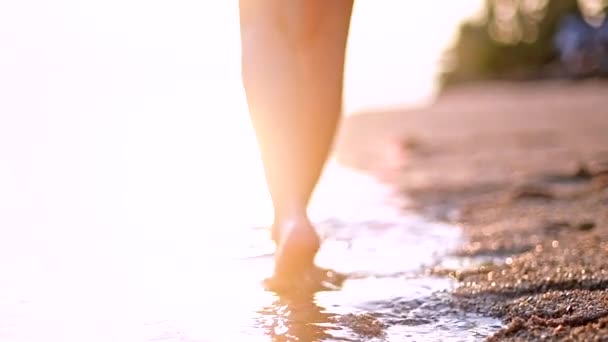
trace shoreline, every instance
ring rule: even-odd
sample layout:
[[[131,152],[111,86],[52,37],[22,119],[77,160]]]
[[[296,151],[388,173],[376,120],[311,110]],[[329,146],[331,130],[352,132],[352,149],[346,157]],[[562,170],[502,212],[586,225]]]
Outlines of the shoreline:
[[[336,150],[338,160],[347,165],[370,172],[383,181],[397,186],[413,202],[403,210],[415,210],[430,218],[462,227],[467,242],[452,254],[463,256],[486,256],[505,261],[501,263],[488,263],[474,269],[435,269],[430,272],[451,276],[459,282],[452,296],[456,305],[468,312],[475,312],[502,319],[506,326],[488,340],[571,339],[586,340],[600,336],[608,338],[608,186],[608,109],[604,82],[552,82],[488,83],[464,87],[448,92],[427,108],[350,116],[344,119]]]

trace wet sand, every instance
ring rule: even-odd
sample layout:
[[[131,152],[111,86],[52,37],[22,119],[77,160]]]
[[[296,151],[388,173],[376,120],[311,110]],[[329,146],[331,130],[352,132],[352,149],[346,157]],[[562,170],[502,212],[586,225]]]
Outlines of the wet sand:
[[[584,83],[554,82],[474,85],[453,90],[439,98],[433,106],[419,110],[395,111],[353,116],[344,120],[336,151],[340,162],[375,173],[379,178],[396,185],[413,201],[402,209],[421,212],[432,218],[462,226],[468,241],[452,253],[457,256],[470,257],[485,261],[482,265],[467,269],[451,269],[440,265],[428,272],[454,278],[460,283],[451,296],[449,305],[467,311],[502,318],[506,326],[488,339],[497,341],[551,339],[578,340],[608,340],[608,88],[606,83],[588,81]]]

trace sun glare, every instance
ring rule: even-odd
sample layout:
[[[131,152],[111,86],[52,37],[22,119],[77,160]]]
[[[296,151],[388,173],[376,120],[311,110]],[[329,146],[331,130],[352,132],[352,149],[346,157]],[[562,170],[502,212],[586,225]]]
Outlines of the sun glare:
[[[272,221],[272,209],[241,83],[237,1],[162,1],[158,0],[54,1],[7,1],[0,6],[0,41],[4,47],[0,59],[0,110],[12,113],[11,117],[0,117],[0,151],[13,168],[0,174],[13,182],[4,187],[12,197],[0,206],[10,208],[2,219],[13,228],[10,240],[0,242],[1,252],[22,263],[11,268],[32,276],[14,287],[20,290],[55,279],[57,293],[69,298],[75,297],[65,285],[77,277],[108,289],[108,299],[140,297],[139,305],[155,305],[195,328],[202,318],[234,314],[222,293],[243,293],[237,304],[259,308],[272,300],[272,295],[260,290],[259,281],[271,272],[272,262],[239,263],[235,260],[272,253],[272,245],[264,228]],[[439,52],[453,35],[453,27],[466,11],[474,11],[480,0],[408,2],[357,0],[348,50],[344,103],[346,115],[376,107],[397,107],[428,102],[436,90],[434,75]],[[327,168],[310,209],[316,221],[339,215],[354,221],[377,210],[360,198],[376,198],[376,189],[332,162]],[[226,334],[230,327],[217,327]],[[31,249],[17,250],[21,244]]]

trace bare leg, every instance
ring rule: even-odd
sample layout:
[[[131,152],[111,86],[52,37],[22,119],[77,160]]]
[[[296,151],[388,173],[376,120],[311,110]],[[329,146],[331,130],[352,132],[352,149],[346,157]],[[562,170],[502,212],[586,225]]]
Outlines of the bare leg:
[[[342,90],[345,50],[353,4],[353,0],[240,0],[240,14],[242,49],[242,76],[253,125],[256,132],[275,213],[273,228],[273,238],[277,244],[275,274],[296,273],[312,266],[319,244],[319,238],[306,213],[310,196],[317,182],[329,152],[341,112]]]

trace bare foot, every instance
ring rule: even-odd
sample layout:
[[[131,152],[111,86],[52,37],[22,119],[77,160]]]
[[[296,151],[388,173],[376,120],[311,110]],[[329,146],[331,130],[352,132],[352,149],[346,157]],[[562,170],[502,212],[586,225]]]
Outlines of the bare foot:
[[[273,276],[264,281],[265,289],[284,295],[291,295],[308,294],[319,291],[339,290],[347,276],[328,269],[318,268],[314,263],[315,256],[320,246],[320,238],[309,220],[305,218],[300,220],[285,221],[282,225],[273,225],[273,238],[277,245],[275,256],[275,268]]]
[[[275,271],[273,275],[281,277],[290,277],[301,275],[310,271],[314,266],[314,260],[317,252],[320,246],[320,239],[316,231],[307,218],[293,220],[287,220],[273,227],[273,238],[277,245],[275,253]]]

